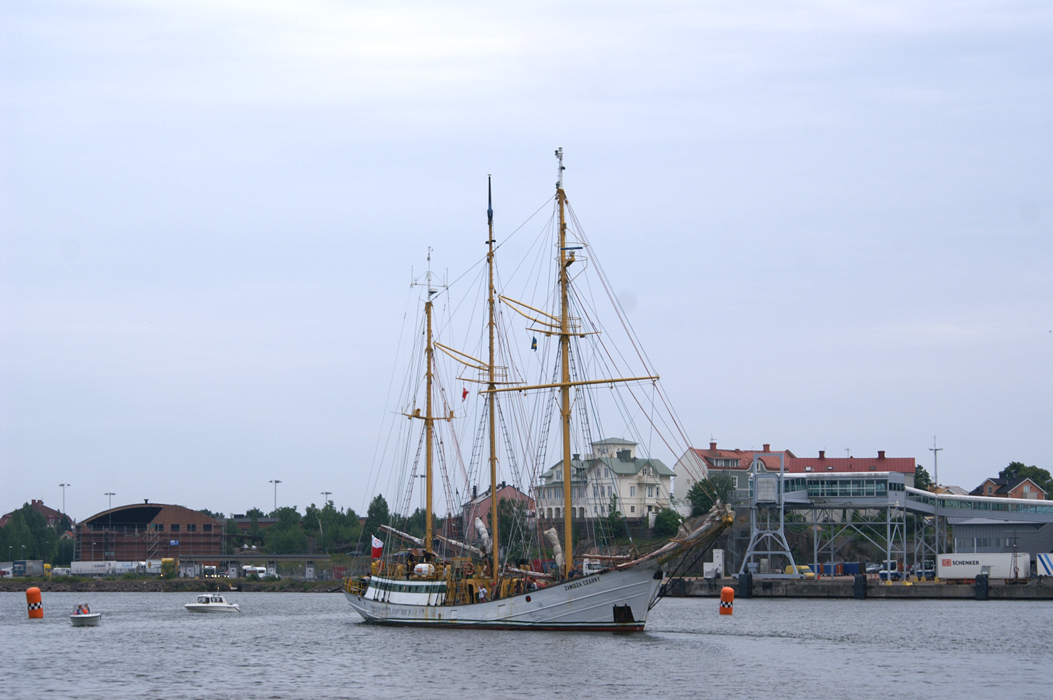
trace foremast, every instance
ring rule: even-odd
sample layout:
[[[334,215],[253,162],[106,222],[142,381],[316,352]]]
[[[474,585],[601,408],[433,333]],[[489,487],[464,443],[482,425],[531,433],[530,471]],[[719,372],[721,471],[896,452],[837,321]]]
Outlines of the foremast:
[[[434,448],[433,443],[435,418],[433,411],[434,357],[435,344],[433,340],[433,297],[439,290],[432,285],[431,258],[431,247],[428,251],[428,270],[425,277],[426,296],[425,305],[426,329],[425,360],[426,367],[425,376],[425,413],[422,417],[418,409],[407,417],[422,419],[425,425],[425,536],[423,543],[425,551],[431,552],[434,540],[433,525],[433,470]],[[420,282],[413,282],[415,287]]]

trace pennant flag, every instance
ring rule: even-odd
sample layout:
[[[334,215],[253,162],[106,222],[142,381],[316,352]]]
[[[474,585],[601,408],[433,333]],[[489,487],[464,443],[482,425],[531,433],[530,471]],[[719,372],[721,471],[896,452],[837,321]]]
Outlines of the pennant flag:
[[[371,535],[372,539],[372,558],[376,559],[381,557],[383,545],[383,542],[374,536]]]
[[[534,351],[538,350],[537,349],[537,340],[535,336],[532,340],[531,349]]]
[[[462,401],[464,401],[467,397],[469,393],[469,391],[467,388],[463,388],[462,397]]]

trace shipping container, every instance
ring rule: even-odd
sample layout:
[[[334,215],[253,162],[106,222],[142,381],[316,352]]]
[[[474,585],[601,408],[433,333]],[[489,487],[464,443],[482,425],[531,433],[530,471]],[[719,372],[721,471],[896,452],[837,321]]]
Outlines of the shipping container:
[[[1030,574],[1030,553],[964,553],[962,554],[942,554],[937,557],[937,576],[941,579],[956,580],[975,579],[980,573],[988,573],[990,579],[1021,579],[1028,578]],[[984,571],[984,567],[989,567],[989,571]]]

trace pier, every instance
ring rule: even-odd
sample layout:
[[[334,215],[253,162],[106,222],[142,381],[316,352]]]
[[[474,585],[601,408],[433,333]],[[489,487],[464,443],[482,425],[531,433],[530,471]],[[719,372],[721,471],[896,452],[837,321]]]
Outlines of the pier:
[[[779,579],[753,579],[750,598],[856,598],[853,577],[835,577],[818,580]],[[976,599],[976,585],[972,582],[887,582],[874,578],[867,580],[866,599]],[[1047,577],[1042,579],[1032,579],[1025,583],[1010,583],[993,579],[987,586],[987,600],[1053,600],[1053,579]],[[667,584],[670,597],[704,597],[719,598],[721,587],[728,586],[735,588],[739,599],[744,598],[739,591],[739,581],[733,578],[714,579],[694,578],[671,579]]]

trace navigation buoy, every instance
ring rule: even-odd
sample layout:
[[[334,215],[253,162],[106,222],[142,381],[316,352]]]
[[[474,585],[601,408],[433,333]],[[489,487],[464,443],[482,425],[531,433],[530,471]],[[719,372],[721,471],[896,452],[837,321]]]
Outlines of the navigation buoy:
[[[720,596],[720,615],[733,615],[733,605],[735,593],[733,588],[729,587],[723,587]]]
[[[31,587],[26,590],[26,594],[28,610],[28,617],[31,619],[42,619],[44,616],[42,603],[41,592],[38,587]]]

